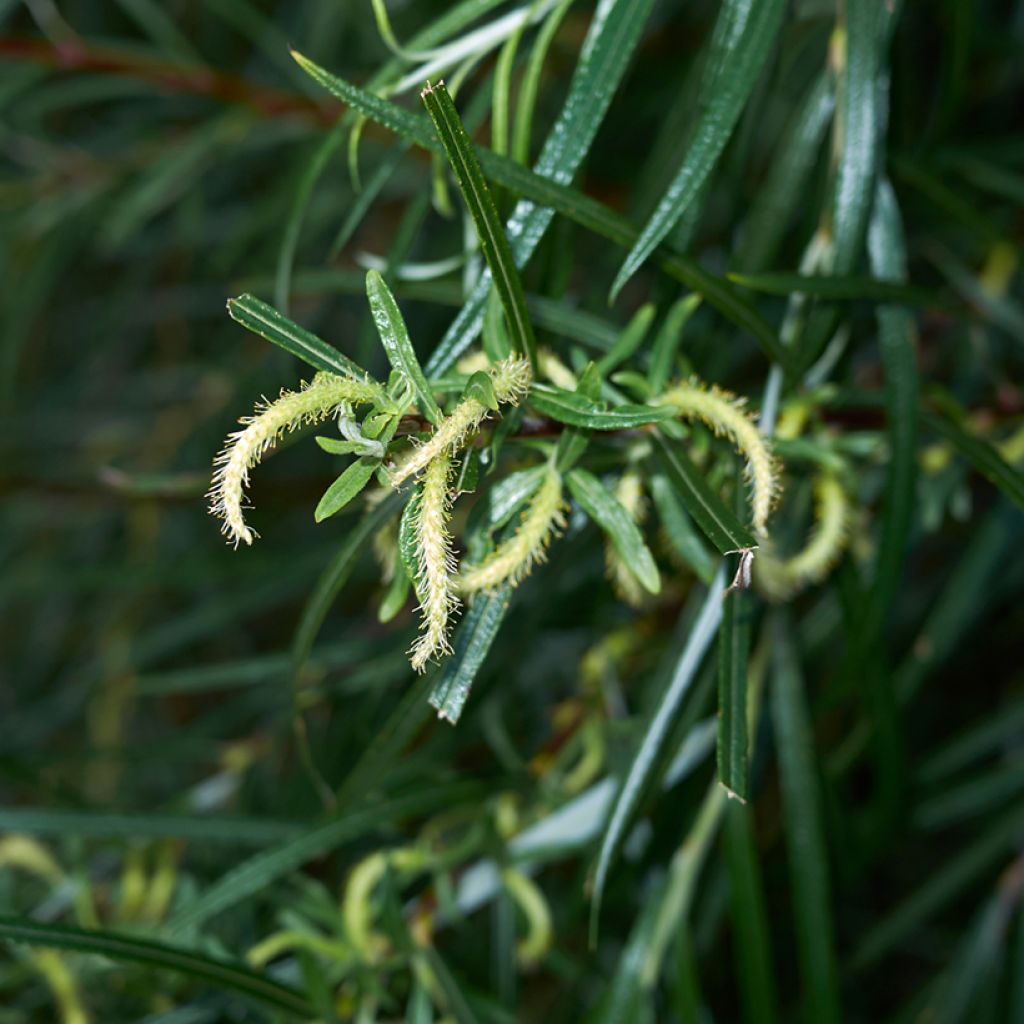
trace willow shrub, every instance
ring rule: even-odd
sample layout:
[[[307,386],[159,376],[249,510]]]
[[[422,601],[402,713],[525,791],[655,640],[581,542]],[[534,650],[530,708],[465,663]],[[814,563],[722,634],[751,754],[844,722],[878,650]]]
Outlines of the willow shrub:
[[[435,2],[89,4],[0,4],[5,162],[2,195],[5,540],[0,635],[7,652],[0,889],[3,1021],[498,1021],[1024,1020],[1024,697],[1020,684],[1024,431],[1020,242],[1024,149],[1013,131],[1022,105],[1021,14],[1013,5],[819,0]]]

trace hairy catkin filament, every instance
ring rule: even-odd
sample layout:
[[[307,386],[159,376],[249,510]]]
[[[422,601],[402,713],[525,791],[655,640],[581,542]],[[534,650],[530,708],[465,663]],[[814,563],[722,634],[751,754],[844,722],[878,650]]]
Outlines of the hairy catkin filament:
[[[616,593],[620,598],[633,607],[638,607],[643,603],[645,591],[634,573],[622,558],[613,544],[606,537],[605,542],[605,560],[607,572]],[[620,478],[614,489],[614,496],[625,509],[633,521],[639,524],[643,521],[646,512],[641,477],[635,470],[627,470]]]
[[[768,443],[758,429],[752,416],[743,409],[743,400],[728,392],[715,387],[707,388],[695,382],[673,385],[657,400],[658,404],[668,404],[674,407],[683,418],[700,420],[717,435],[728,437],[748,460],[747,472],[751,483],[751,512],[752,524],[756,533],[764,537],[767,532],[767,520],[780,491],[778,468]]]
[[[781,559],[769,549],[762,551],[755,563],[754,577],[758,587],[768,598],[779,601],[788,599],[800,590],[823,579],[837,562],[846,544],[850,514],[848,497],[834,474],[824,472],[815,479],[815,525],[807,544],[789,559]]]
[[[475,398],[470,397],[463,400],[445,417],[429,439],[413,449],[409,456],[390,469],[390,483],[397,489],[407,480],[417,476],[440,454],[455,455],[490,413],[490,408]],[[516,405],[527,392],[531,379],[531,369],[528,360],[513,356],[491,367],[489,373],[498,402]]]
[[[261,461],[263,455],[284,434],[303,424],[320,422],[345,404],[365,404],[383,399],[384,393],[380,385],[368,378],[363,379],[320,372],[298,391],[283,390],[277,400],[258,404],[254,416],[239,419],[244,428],[229,435],[224,447],[214,460],[214,472],[209,493],[210,513],[224,520],[222,531],[236,547],[241,540],[250,545],[256,535],[244,522],[243,509],[250,470]]]
[[[557,530],[565,524],[561,477],[552,464],[546,468],[540,487],[531,500],[523,514],[517,531],[481,563],[464,567],[459,578],[459,588],[465,594],[491,590],[507,582],[516,585],[529,573],[535,563],[545,560],[545,549]]]
[[[448,625],[450,617],[458,610],[458,600],[451,582],[456,566],[448,525],[451,515],[451,494],[448,486],[453,463],[447,452],[442,452],[426,467],[415,520],[415,534],[418,563],[418,592],[421,602],[421,633],[410,650],[412,668],[421,673],[433,657],[450,652],[448,640]]]

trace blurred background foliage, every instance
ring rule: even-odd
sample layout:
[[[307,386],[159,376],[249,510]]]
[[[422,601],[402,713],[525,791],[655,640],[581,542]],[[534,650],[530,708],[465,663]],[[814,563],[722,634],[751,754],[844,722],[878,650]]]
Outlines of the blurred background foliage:
[[[615,786],[634,757],[693,624],[703,587],[686,566],[669,575],[661,600],[634,611],[614,598],[594,534],[570,531],[549,565],[520,588],[457,728],[434,719],[403,655],[416,627],[411,612],[380,625],[381,586],[370,557],[359,561],[299,672],[293,672],[296,624],[355,517],[314,524],[311,510],[332,476],[330,458],[308,443],[271,457],[252,485],[260,544],[234,553],[204,510],[211,457],[238,416],[307,371],[228,319],[224,299],[251,290],[374,371],[385,368],[362,291],[365,267],[383,265],[425,359],[462,303],[465,230],[458,198],[431,157],[369,124],[352,145],[342,111],[291,59],[289,45],[352,82],[394,81],[417,66],[388,53],[369,0],[59,0],[0,1],[0,399],[2,467],[0,912],[10,945],[0,964],[0,1021],[233,1021],[258,1013],[335,1020],[1024,1021],[1024,692],[1020,478],[997,466],[994,487],[944,434],[922,427],[909,477],[891,489],[875,294],[861,249],[845,269],[860,280],[851,300],[814,309],[841,336],[823,419],[858,460],[856,543],[833,577],[758,627],[750,679],[768,690],[754,729],[750,802],[724,801],[714,770],[715,657],[708,658],[672,725],[672,768],[662,766],[609,877],[595,946],[588,944],[588,881]],[[1024,4],[1007,0],[906,2],[872,76],[889,107],[886,151],[866,186],[889,174],[905,226],[921,394],[961,432],[988,440],[1020,467],[1024,325],[1019,260],[1024,202]],[[793,0],[709,187],[670,240],[715,274],[780,272],[741,294],[777,329],[833,187],[829,54],[837,25],[875,3]],[[684,157],[719,3],[660,0],[646,19],[629,66],[576,181],[580,189],[643,225]],[[648,265],[609,308],[606,294],[625,251],[558,217],[523,276],[547,345],[608,344],[644,300],[665,311],[685,290]],[[768,367],[750,336],[704,303],[686,327],[682,364],[757,401]],[[540,79],[530,156],[561,108],[595,5],[560,4]],[[873,584],[864,574],[894,501],[907,511],[883,623],[864,633]],[[476,14],[453,34],[496,22],[508,4],[387,3],[396,37],[408,41],[454,11]],[[487,145],[496,50],[467,65],[458,105]],[[809,491],[798,491],[779,528],[794,539],[805,533]],[[517,85],[542,30],[529,28],[512,60]],[[668,935],[657,931],[661,906],[675,907]],[[391,98],[418,110],[415,87]],[[775,174],[787,187],[759,205]]]

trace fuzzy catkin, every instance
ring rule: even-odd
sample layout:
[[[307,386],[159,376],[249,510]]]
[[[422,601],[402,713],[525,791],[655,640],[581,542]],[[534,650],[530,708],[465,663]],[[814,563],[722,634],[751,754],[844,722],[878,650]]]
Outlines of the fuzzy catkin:
[[[491,412],[486,405],[474,398],[466,398],[455,406],[451,413],[443,419],[430,438],[414,448],[402,462],[391,467],[389,477],[392,486],[398,488],[407,480],[420,474],[441,454],[455,455]],[[531,379],[531,369],[528,360],[518,357],[510,357],[492,367],[489,371],[496,398],[501,403],[516,405],[527,392]]]
[[[815,480],[816,522],[807,544],[789,559],[780,559],[770,550],[763,551],[755,563],[754,574],[759,589],[772,600],[786,600],[802,589],[823,579],[837,562],[846,544],[850,514],[849,502],[845,492],[834,474],[825,472]]]
[[[523,514],[517,531],[481,563],[464,567],[458,581],[460,590],[465,594],[492,590],[506,582],[516,585],[529,573],[535,563],[545,560],[547,546],[557,530],[565,524],[561,477],[553,465],[546,466],[542,482]]]
[[[214,460],[214,472],[208,496],[211,514],[223,520],[222,531],[235,546],[242,540],[250,546],[256,534],[245,524],[243,511],[250,470],[261,461],[264,454],[284,434],[303,424],[320,422],[344,404],[363,404],[377,401],[383,397],[383,389],[375,381],[320,372],[298,391],[283,390],[277,400],[259,404],[254,415],[239,419],[244,428],[229,435],[224,447]]]
[[[448,632],[449,619],[458,609],[458,600],[451,583],[456,567],[448,525],[451,514],[451,497],[448,484],[453,460],[443,451],[426,468],[415,521],[415,532],[418,563],[418,590],[421,600],[421,633],[409,651],[412,667],[418,672],[424,671],[428,662],[436,656],[449,653]]]
[[[767,534],[767,521],[780,491],[778,468],[768,443],[759,431],[753,418],[743,408],[744,401],[729,392],[713,387],[708,389],[696,382],[673,385],[657,400],[657,404],[670,404],[683,418],[700,420],[717,435],[728,437],[748,460],[747,472],[752,485],[751,504],[751,520],[755,532],[762,537]]]

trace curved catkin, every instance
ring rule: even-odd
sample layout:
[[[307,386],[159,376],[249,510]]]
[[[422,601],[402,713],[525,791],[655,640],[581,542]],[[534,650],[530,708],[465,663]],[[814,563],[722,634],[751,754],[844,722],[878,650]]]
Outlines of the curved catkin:
[[[448,622],[457,609],[459,604],[451,582],[456,566],[448,524],[451,514],[451,497],[448,484],[453,462],[447,453],[442,453],[428,465],[423,475],[423,483],[415,523],[415,532],[418,563],[418,590],[421,600],[421,633],[410,650],[412,668],[421,673],[432,658],[450,652],[448,641]]]
[[[429,439],[414,448],[402,462],[391,467],[389,478],[393,487],[398,488],[408,479],[418,476],[440,454],[454,455],[465,443],[469,436],[477,430],[491,410],[476,398],[466,398],[457,405],[449,415],[445,417]],[[490,368],[489,373],[498,403],[517,405],[528,390],[531,379],[531,369],[528,360],[520,357],[511,357]]]
[[[542,482],[523,514],[517,531],[480,564],[465,566],[459,577],[459,588],[465,594],[491,590],[507,582],[516,585],[529,573],[535,563],[545,560],[545,549],[557,530],[565,525],[561,477],[552,464],[546,468]]]
[[[762,551],[754,565],[754,576],[759,589],[772,600],[786,600],[805,587],[821,581],[838,561],[846,544],[850,514],[848,497],[834,474],[825,472],[815,480],[815,526],[805,547],[788,559],[780,559],[769,550]]]
[[[605,558],[606,570],[616,594],[632,607],[638,607],[644,602],[645,592],[636,576],[619,554],[616,547],[605,537]],[[635,523],[641,523],[646,515],[641,476],[634,470],[627,470],[619,479],[614,490],[614,495]]]
[[[540,347],[537,352],[538,369],[553,384],[565,390],[575,391],[578,382],[575,374],[559,358],[550,348]]]
[[[335,412],[340,405],[373,403],[384,397],[383,388],[369,378],[361,379],[320,372],[297,392],[282,390],[278,399],[258,405],[254,416],[239,419],[244,428],[229,435],[221,452],[216,456],[211,487],[207,495],[211,514],[224,520],[222,531],[236,547],[241,540],[250,545],[256,535],[244,522],[244,490],[248,483],[249,472],[282,435],[305,423],[318,423]]]
[[[767,441],[757,428],[755,421],[743,408],[743,400],[728,392],[714,387],[708,389],[697,382],[673,385],[657,400],[658,404],[671,404],[683,418],[700,420],[717,435],[728,437],[748,460],[747,472],[752,485],[751,506],[752,525],[757,534],[765,536],[767,532],[767,520],[778,496],[780,485],[777,465]]]

